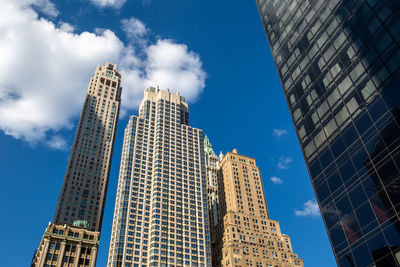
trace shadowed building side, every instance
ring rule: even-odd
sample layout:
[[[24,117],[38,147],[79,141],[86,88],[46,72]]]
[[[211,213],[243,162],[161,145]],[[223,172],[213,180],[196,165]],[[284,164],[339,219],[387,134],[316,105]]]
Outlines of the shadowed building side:
[[[210,142],[208,136],[207,138],[207,134],[204,139],[204,144],[206,167],[207,193],[208,199],[208,210],[209,216],[210,230],[211,246],[215,245],[217,238],[217,226],[219,222],[219,213],[220,213],[219,209],[218,175],[219,157],[215,153]]]
[[[116,65],[107,62],[105,66],[98,66],[94,75],[90,81],[81,113],[62,186],[53,222],[47,227],[38,250],[31,265],[38,267],[49,266],[95,266],[97,254],[97,250],[100,234],[108,184],[115,137],[120,106],[121,88],[121,75],[116,69]]]

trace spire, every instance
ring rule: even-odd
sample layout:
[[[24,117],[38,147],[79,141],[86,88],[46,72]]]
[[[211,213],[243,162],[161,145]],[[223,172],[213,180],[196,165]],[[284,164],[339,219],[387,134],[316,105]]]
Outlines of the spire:
[[[212,155],[216,156],[216,155],[214,151],[207,135],[206,134],[204,141],[204,145],[205,153],[208,155]]]

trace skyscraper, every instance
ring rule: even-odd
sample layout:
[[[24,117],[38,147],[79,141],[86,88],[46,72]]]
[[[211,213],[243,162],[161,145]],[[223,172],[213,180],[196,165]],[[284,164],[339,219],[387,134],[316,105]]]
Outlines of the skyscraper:
[[[101,227],[107,190],[116,129],[120,105],[121,87],[121,75],[116,69],[116,65],[107,62],[105,66],[97,66],[96,71],[89,84],[67,167],[53,222],[47,228],[34,259],[34,266],[71,266],[86,265],[95,266],[97,250]]]
[[[278,221],[270,219],[265,198],[260,171],[256,164],[255,159],[240,155],[235,148],[232,152],[228,152],[220,162],[219,173],[220,221],[218,235],[218,243],[213,251],[213,266],[279,266],[283,267],[296,266],[303,266],[302,260],[293,252],[289,236],[282,234],[280,230],[280,226]]]
[[[256,0],[257,4],[281,81],[319,205],[337,262],[341,266],[400,266],[400,261],[400,113],[400,2],[392,0],[288,0],[284,1],[270,0]]]
[[[151,87],[146,89],[139,110],[139,116],[131,116],[125,132],[113,222],[108,261],[108,266],[211,266],[209,223],[208,218],[203,135],[203,131],[189,126],[189,108],[183,96]]]
[[[209,140],[206,135],[204,141],[204,145],[206,168],[207,194],[208,198],[208,207],[210,230],[210,238],[212,246],[217,240],[217,228],[219,221],[220,209],[218,189],[218,176],[219,158],[215,153]]]

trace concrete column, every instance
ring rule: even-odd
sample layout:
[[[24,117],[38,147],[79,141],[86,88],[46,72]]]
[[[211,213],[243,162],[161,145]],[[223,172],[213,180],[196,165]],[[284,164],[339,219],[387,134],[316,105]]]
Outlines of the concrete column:
[[[43,267],[46,261],[46,258],[50,242],[50,240],[45,238],[44,241],[44,247],[42,252],[40,256],[40,259],[38,267]]]
[[[90,258],[91,262],[90,267],[94,267],[96,266],[97,254],[97,245],[93,247],[92,248],[91,259]]]
[[[77,248],[75,255],[75,260],[74,267],[78,267],[79,263],[79,261],[81,250],[82,245],[80,243],[79,245],[78,243]]]
[[[60,254],[59,252],[59,257],[57,265],[57,267],[61,267],[62,265],[63,260],[65,251],[66,243],[66,241],[62,241],[61,243]]]

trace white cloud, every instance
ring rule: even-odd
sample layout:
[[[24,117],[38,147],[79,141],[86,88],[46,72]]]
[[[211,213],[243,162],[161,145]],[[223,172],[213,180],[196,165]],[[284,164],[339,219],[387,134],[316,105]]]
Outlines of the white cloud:
[[[75,29],[72,25],[68,23],[62,22],[59,27],[61,31],[69,33],[72,33]]]
[[[130,19],[125,19],[121,20],[122,27],[121,25],[122,30],[126,33],[127,37],[134,40],[144,36],[146,33],[147,35],[148,30],[142,21],[139,20],[135,18],[128,18]]]
[[[202,64],[199,55],[189,50],[187,46],[183,44],[178,44],[168,39],[159,39],[155,44],[148,44],[147,34],[148,30],[142,22],[136,19],[132,18],[131,19],[122,21],[122,28],[131,40],[131,43],[126,46],[121,57],[119,64],[122,75],[122,81],[123,91],[122,95],[123,107],[122,114],[126,114],[127,110],[137,108],[143,96],[143,91],[146,87],[159,85],[163,89],[169,88],[171,92],[178,92],[189,101],[195,101],[202,92],[205,85],[206,74],[202,68]]]
[[[64,30],[65,26],[57,27],[50,21],[43,18],[39,19],[36,13],[32,9],[20,4],[16,1],[5,0],[9,2],[0,11],[0,65],[3,66],[0,77],[0,127],[6,134],[32,142],[40,140],[50,140],[46,132],[55,132],[65,127],[72,127],[71,119],[79,113],[86,87],[95,66],[100,62],[118,59],[124,44],[110,31],[104,31],[102,35],[85,32],[78,35]]]
[[[281,136],[286,134],[288,133],[287,130],[283,129],[273,129],[273,136],[280,138]]]
[[[205,81],[206,75],[202,68],[202,63],[198,55],[192,52],[189,52],[187,46],[183,44],[176,44],[169,40],[158,40],[156,44],[148,47],[147,52],[148,57],[146,67],[145,69],[149,79],[153,81],[157,81],[160,86],[164,88],[169,88],[173,91],[179,90],[179,91],[185,98],[194,99],[200,94],[205,86]]]
[[[278,169],[288,169],[291,162],[293,161],[292,158],[288,157],[285,157],[281,156],[278,161],[277,166]]]
[[[274,176],[270,178],[271,182],[275,184],[283,184],[283,180],[281,178]]]
[[[317,202],[314,200],[307,200],[309,201],[305,202],[302,210],[295,210],[295,214],[298,216],[311,217],[319,216],[320,215],[320,211]]]
[[[97,65],[103,64],[107,61],[115,62],[122,73],[122,114],[137,108],[145,88],[159,84],[163,88],[169,87],[172,91],[177,90],[189,101],[194,101],[202,91],[205,85],[205,76],[199,56],[191,51],[183,44],[177,44],[169,40],[159,40],[155,43],[139,47],[132,43],[124,44],[111,30],[103,29],[90,32],[74,33],[74,27],[67,23],[62,22],[57,25],[45,18],[40,18],[31,6],[39,1],[35,0],[22,0],[25,1],[4,0],[0,14],[0,64],[2,68],[0,75],[0,130],[6,134],[32,143],[43,142],[53,147],[62,148],[62,137],[58,133],[61,129],[74,127],[73,121],[80,112],[88,83]],[[145,29],[144,24],[136,20],[137,25],[143,24]],[[147,30],[142,36],[145,40]],[[142,45],[147,43],[138,41]]]
[[[55,17],[58,16],[59,12],[56,7],[54,3],[50,2],[50,0],[34,0],[32,4],[35,7],[41,12],[46,15],[51,17]],[[23,0],[24,1],[29,3],[29,1]]]
[[[50,137],[50,140],[49,140],[45,143],[50,147],[54,149],[62,149],[62,150],[67,148],[67,145],[65,140],[62,136],[58,135],[55,135]]]
[[[111,7],[118,9],[122,7],[125,3],[128,0],[90,0],[90,2],[94,4],[96,6],[100,8]]]

